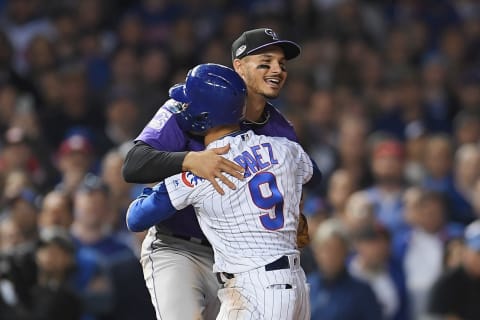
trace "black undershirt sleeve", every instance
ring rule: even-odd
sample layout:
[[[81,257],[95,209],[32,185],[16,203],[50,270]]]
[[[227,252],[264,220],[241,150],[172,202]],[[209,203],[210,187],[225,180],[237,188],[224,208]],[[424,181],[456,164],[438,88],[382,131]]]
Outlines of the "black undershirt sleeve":
[[[131,183],[156,183],[170,176],[180,173],[182,170],[183,161],[188,151],[182,152],[176,152],[160,151],[141,141],[138,141],[129,151],[124,162],[122,169],[122,174],[125,181]]]

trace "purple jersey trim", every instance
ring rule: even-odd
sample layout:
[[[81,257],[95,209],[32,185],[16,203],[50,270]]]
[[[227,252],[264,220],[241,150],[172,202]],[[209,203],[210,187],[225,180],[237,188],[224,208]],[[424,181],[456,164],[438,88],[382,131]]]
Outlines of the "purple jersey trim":
[[[292,125],[275,107],[268,103],[265,107],[265,112],[269,112],[270,117],[266,124],[262,126],[250,125],[245,125],[247,129],[252,129],[256,134],[261,135],[281,137],[285,137],[290,140],[298,143],[298,138]]]

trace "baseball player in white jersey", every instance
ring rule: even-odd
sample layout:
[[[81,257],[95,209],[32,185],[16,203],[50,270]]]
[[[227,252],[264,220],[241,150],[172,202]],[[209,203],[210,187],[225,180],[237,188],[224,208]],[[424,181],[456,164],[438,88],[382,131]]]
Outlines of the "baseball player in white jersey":
[[[200,180],[192,174],[186,173],[165,179],[165,184],[171,204],[178,210],[190,204],[194,206],[201,228],[213,247],[215,260],[213,271],[218,273],[220,281],[225,283],[218,293],[221,303],[218,319],[309,319],[308,292],[304,273],[300,266],[299,253],[296,247],[296,233],[299,215],[299,205],[303,184],[309,180],[313,171],[310,159],[298,144],[289,141],[285,138],[278,138],[255,135],[252,131],[237,132],[209,144],[207,148],[218,147],[230,144],[230,151],[224,156],[246,167],[245,180],[236,182],[236,190],[225,190],[225,196],[219,195],[208,181]]]
[[[226,158],[235,162],[245,169],[244,179],[235,181],[236,190],[225,189],[225,195],[220,195],[209,181],[200,178],[189,172],[184,172],[168,178],[153,188],[146,188],[141,196],[132,203],[127,214],[127,224],[132,231],[144,230],[168,218],[177,211],[190,205],[194,207],[202,230],[213,247],[215,259],[213,270],[222,286],[217,295],[222,303],[217,319],[310,319],[308,290],[304,272],[300,266],[299,253],[296,242],[296,237],[299,214],[299,206],[303,185],[315,174],[321,174],[300,145],[285,138],[257,135],[252,131],[241,131],[237,123],[243,115],[246,89],[242,79],[231,69],[220,65],[204,64],[196,67],[190,71],[185,84],[173,87],[169,93],[178,101],[184,102],[187,107],[176,116],[191,123],[191,130],[204,135],[207,149],[231,145]]]

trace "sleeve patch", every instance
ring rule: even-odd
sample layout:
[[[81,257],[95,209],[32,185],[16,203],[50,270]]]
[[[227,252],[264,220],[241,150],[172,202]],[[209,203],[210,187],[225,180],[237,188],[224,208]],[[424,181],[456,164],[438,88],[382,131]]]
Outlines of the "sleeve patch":
[[[181,177],[181,182],[186,186],[190,188],[193,188],[202,182],[204,179],[195,175],[191,172],[187,171],[189,172],[182,172]],[[177,185],[177,183],[174,184]]]
[[[152,129],[159,130],[164,127],[165,124],[171,116],[172,114],[169,110],[162,108],[161,108],[148,124],[147,126]]]

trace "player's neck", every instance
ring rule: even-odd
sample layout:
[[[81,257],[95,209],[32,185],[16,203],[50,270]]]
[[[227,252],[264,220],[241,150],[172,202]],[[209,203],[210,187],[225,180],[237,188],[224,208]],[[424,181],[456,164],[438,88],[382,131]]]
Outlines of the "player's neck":
[[[218,126],[209,130],[205,136],[204,140],[204,144],[207,145],[216,140],[231,133],[240,129],[239,125],[234,125]]]
[[[264,110],[266,102],[266,98],[261,95],[257,94],[250,94],[250,92],[247,101],[246,111],[245,118],[250,121],[255,122],[259,121],[262,117]]]

